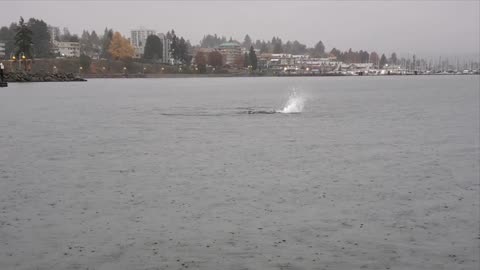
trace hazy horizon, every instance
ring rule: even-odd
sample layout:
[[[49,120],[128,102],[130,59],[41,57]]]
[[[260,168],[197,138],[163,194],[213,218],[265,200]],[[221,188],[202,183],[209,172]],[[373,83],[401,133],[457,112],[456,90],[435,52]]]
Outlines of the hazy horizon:
[[[431,57],[438,55],[479,55],[480,39],[480,1],[424,1],[420,2],[402,1],[381,2],[377,1],[303,1],[299,2],[279,1],[263,1],[259,2],[245,1],[183,1],[179,2],[163,1],[71,1],[67,2],[53,1],[6,1],[1,4],[5,10],[21,10],[21,12],[5,12],[0,19],[0,26],[5,26],[18,21],[19,17],[42,19],[51,25],[69,29],[71,33],[80,34],[84,30],[95,31],[101,35],[105,26],[128,36],[131,30],[142,26],[162,33],[172,29],[195,45],[207,34],[215,34],[242,41],[245,35],[249,34],[252,40],[270,40],[274,36],[278,36],[284,41],[297,40],[312,48],[320,39],[325,45],[327,50],[335,48],[342,50],[363,50],[389,53],[396,52],[401,55],[416,54]]]

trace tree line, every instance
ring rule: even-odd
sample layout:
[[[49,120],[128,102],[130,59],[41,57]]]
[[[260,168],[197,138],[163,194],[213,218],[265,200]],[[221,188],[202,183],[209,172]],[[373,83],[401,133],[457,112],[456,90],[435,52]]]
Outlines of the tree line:
[[[59,56],[55,51],[55,46],[54,41],[61,42],[80,42],[80,54],[90,56],[97,55],[101,58],[119,60],[124,60],[133,57],[134,51],[127,38],[123,37],[119,32],[115,32],[111,29],[106,28],[103,36],[98,36],[95,31],[90,32],[83,31],[82,36],[72,35],[65,27],[61,33],[58,28],[50,28],[45,21],[31,18],[26,22],[21,16],[18,23],[13,23],[8,27],[5,26],[0,28],[0,40],[5,43],[5,53],[6,57],[15,56],[17,59],[22,56],[29,58],[51,58]]]
[[[292,41],[283,42],[281,38],[273,36],[272,39],[267,41],[263,40],[259,40],[253,41],[250,36],[251,35],[246,34],[242,43],[231,38],[227,40],[226,36],[221,36],[221,37],[216,34],[208,34],[203,37],[199,44],[201,48],[216,48],[223,43],[228,42],[232,42],[236,43],[240,45],[246,49],[248,49],[252,46],[261,53],[270,53],[279,54],[283,53],[288,54],[308,54],[314,57],[320,57],[325,56],[325,47],[322,41],[317,42],[317,43],[313,48],[309,48],[305,45],[296,40]]]
[[[34,54],[38,57],[52,57],[52,46],[50,42],[50,35],[47,24],[42,20],[38,20],[34,18],[29,19],[27,22],[21,17],[18,23],[13,23],[8,27],[5,26],[0,28],[0,41],[5,42],[5,53],[7,57],[14,55],[18,58],[21,52],[25,57],[32,58]]]
[[[5,43],[5,57],[10,59],[13,55],[17,59],[23,56],[29,59],[36,58],[52,58],[60,56],[55,49],[55,42],[78,42],[80,45],[80,60],[86,65],[92,57],[110,60],[127,60],[132,59],[135,53],[134,49],[127,38],[112,29],[105,28],[103,35],[99,35],[94,31],[90,32],[85,29],[80,36],[73,34],[65,27],[62,32],[58,27],[50,27],[45,21],[34,18],[25,21],[22,16],[18,22],[0,28],[0,41]],[[167,31],[167,38],[170,42],[170,54],[176,63],[190,63],[192,58],[190,54],[191,46],[190,42],[183,37],[177,35],[174,30]],[[143,57],[146,60],[157,60],[163,58],[163,44],[157,35],[148,36]]]
[[[358,51],[352,51],[351,47],[348,51],[343,52],[333,47],[329,54],[336,57],[337,60],[346,63],[372,63],[379,66],[379,67],[383,67],[388,64],[393,65],[397,65],[400,63],[396,53],[394,51],[388,59],[384,53],[380,57],[377,52],[374,51],[370,53],[362,50]]]
[[[383,53],[380,57],[377,52],[357,51],[348,50],[343,52],[335,48],[327,52],[324,43],[320,40],[311,49],[297,40],[284,42],[281,38],[275,36],[267,41],[258,39],[254,41],[247,33],[242,42],[214,34],[205,35],[197,46],[192,46],[191,43],[172,29],[166,33],[169,44],[163,44],[157,35],[148,36],[143,54],[143,59],[149,61],[157,61],[163,58],[163,48],[168,45],[170,56],[176,64],[189,64],[192,59],[191,53],[195,47],[206,48],[217,48],[221,44],[227,42],[235,42],[249,51],[241,58],[235,60],[238,66],[250,66],[255,62],[250,51],[255,50],[261,53],[286,54],[304,54],[313,57],[325,57],[334,56],[339,61],[347,63],[373,63],[381,67],[387,64],[399,64],[396,53],[392,53],[388,59]],[[60,56],[55,53],[54,41],[62,42],[80,42],[80,54],[84,57],[95,57],[112,60],[123,60],[130,59],[134,56],[135,52],[128,39],[112,29],[105,28],[103,35],[98,35],[95,31],[91,32],[84,30],[80,37],[72,33],[65,27],[62,32],[57,28],[50,28],[46,22],[40,19],[31,18],[27,21],[20,17],[20,21],[0,28],[0,41],[5,42],[5,53],[7,58],[14,54],[18,59],[20,53],[29,58],[46,58]],[[203,62],[201,53],[198,57],[199,62],[209,64],[209,62],[215,63],[219,55],[205,56]]]
[[[400,63],[395,52],[394,51],[388,59],[384,54],[380,55],[374,51],[370,53],[364,50],[356,51],[352,51],[352,49],[343,52],[335,48],[334,48],[329,52],[327,52],[324,44],[320,39],[312,48],[310,48],[296,40],[283,42],[281,38],[275,36],[270,40],[257,40],[254,42],[248,34],[246,34],[242,43],[231,38],[227,41],[230,42],[234,42],[247,49],[252,46],[261,53],[283,54],[308,55],[315,58],[324,57],[329,57],[334,56],[339,61],[346,63],[372,63],[378,66],[382,67],[388,64],[396,65]],[[209,34],[204,36],[200,43],[200,47],[205,48],[216,48],[221,44],[227,42],[226,36],[219,36],[216,34]]]

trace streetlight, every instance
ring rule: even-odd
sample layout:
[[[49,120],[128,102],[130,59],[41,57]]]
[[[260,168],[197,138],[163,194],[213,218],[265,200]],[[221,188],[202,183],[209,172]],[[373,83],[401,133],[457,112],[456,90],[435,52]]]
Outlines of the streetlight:
[[[22,56],[21,57],[22,61],[24,61],[24,70],[27,71],[27,67],[26,58],[25,54],[22,52]]]
[[[16,62],[16,58],[15,55],[12,55],[11,60],[12,58],[12,67],[15,67],[14,63]]]

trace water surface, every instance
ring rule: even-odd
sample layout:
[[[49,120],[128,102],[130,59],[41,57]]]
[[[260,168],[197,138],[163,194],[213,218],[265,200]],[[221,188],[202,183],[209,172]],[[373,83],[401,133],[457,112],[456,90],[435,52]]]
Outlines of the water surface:
[[[411,76],[406,77],[130,79],[91,80],[86,83],[36,83],[12,84],[0,91],[0,269],[240,269],[479,269],[479,76]],[[305,103],[300,113],[247,113],[282,111],[294,91]]]

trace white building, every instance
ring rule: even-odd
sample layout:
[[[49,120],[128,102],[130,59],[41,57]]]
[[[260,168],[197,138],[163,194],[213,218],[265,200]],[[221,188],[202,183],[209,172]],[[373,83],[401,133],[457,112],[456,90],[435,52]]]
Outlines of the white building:
[[[60,56],[65,57],[79,57],[80,55],[80,43],[78,42],[63,42],[53,41],[54,49],[55,53],[58,53]]]
[[[170,48],[171,42],[167,37],[167,36],[162,33],[158,33],[157,35],[160,39],[162,43],[163,47],[162,58],[162,62],[165,63],[171,63],[172,61],[170,60],[171,58]]]
[[[0,43],[0,57],[3,57],[1,58],[5,57],[5,43],[1,42]]]
[[[337,66],[338,62],[335,59],[331,58],[308,58],[298,64],[309,66],[327,66],[331,67],[333,66]]]
[[[135,50],[135,58],[140,58],[143,56],[146,42],[148,36],[152,35],[156,35],[156,31],[148,29],[142,28],[139,29],[137,29],[131,30],[131,36],[130,41]]]

